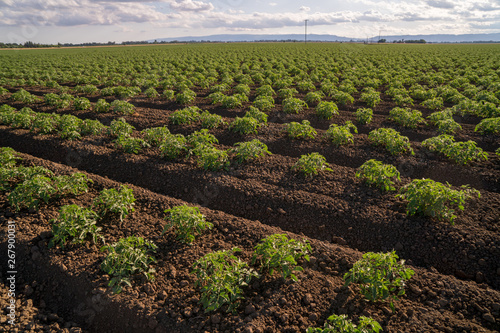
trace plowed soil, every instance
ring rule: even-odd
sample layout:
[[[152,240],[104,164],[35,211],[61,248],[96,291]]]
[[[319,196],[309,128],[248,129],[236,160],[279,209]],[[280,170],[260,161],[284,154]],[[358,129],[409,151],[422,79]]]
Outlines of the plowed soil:
[[[411,131],[386,120],[393,102],[385,100],[374,109],[374,121],[368,126],[359,126],[353,145],[336,147],[322,137],[330,123],[342,124],[347,120],[354,121],[353,111],[365,105],[356,103],[345,107],[331,121],[319,120],[312,107],[298,115],[284,115],[279,104],[269,114],[269,125],[260,129],[258,135],[244,136],[230,132],[227,126],[211,131],[218,139],[220,148],[229,149],[234,143],[257,138],[266,144],[273,155],[242,165],[232,164],[228,171],[206,172],[190,160],[167,161],[161,159],[156,148],[148,148],[136,156],[117,150],[109,137],[88,137],[78,141],[65,141],[54,135],[37,135],[26,130],[0,126],[0,146],[9,146],[20,152],[25,164],[46,166],[58,174],[84,172],[94,181],[88,194],[43,206],[38,212],[12,212],[3,193],[0,197],[0,223],[15,219],[17,228],[20,305],[21,317],[17,331],[130,332],[303,332],[309,327],[320,327],[331,313],[346,314],[355,321],[360,316],[371,316],[382,325],[384,332],[499,332],[500,326],[500,162],[494,151],[498,146],[498,137],[478,135],[473,128],[481,119],[473,117],[455,117],[464,129],[455,136],[457,141],[473,140],[490,155],[488,161],[459,166],[441,156],[429,153],[419,145],[424,139],[437,135],[436,128],[424,124]],[[105,254],[95,245],[73,246],[63,249],[46,247],[51,237],[51,219],[55,217],[60,206],[71,203],[88,206],[101,189],[118,187],[123,183],[131,185],[137,200],[136,211],[120,225],[103,225],[103,232],[109,244],[132,234],[148,238],[158,245],[155,281],[151,282],[138,281],[118,295],[113,295],[107,286],[110,278],[99,269]],[[249,262],[254,247],[262,238],[275,233],[286,233],[292,238],[310,240],[313,250],[311,261],[302,263],[305,269],[295,284],[276,275],[256,279],[245,291],[245,300],[235,315],[222,311],[206,314],[199,303],[200,291],[194,287],[194,276],[190,273],[193,262],[207,253],[236,246],[244,250],[238,255]],[[429,178],[458,187],[467,184],[481,192],[481,198],[467,201],[464,213],[460,211],[454,225],[420,216],[407,216],[405,201],[367,186],[354,176],[357,168],[371,157],[392,164],[401,172],[402,180],[398,188],[416,178]],[[342,277],[364,253],[395,250],[416,273],[406,286],[407,293],[394,303],[396,311],[392,312],[388,303],[370,303],[365,301],[356,286],[345,287]],[[179,244],[172,232],[161,236],[166,209],[183,203],[202,206],[202,213],[216,226],[190,246]],[[172,133],[188,134],[200,129],[200,125],[176,126],[169,122],[169,115],[180,106],[174,103],[137,97],[129,101],[137,106],[137,114],[124,118],[138,130],[167,124]],[[409,138],[416,155],[393,156],[368,142],[368,132],[379,127],[393,127]],[[308,179],[290,169],[300,156],[311,151],[324,155],[333,170]],[[285,136],[283,123],[308,119],[319,133],[315,140],[295,141]],[[30,106],[36,112],[70,113],[82,118],[98,119],[107,126],[118,114],[98,114],[88,111],[60,110],[38,103]],[[198,91],[197,107],[223,116],[227,122],[245,113],[246,108],[229,110],[206,103],[207,91]],[[29,92],[42,96],[51,89],[26,87]],[[6,231],[0,234],[2,252],[6,252]],[[19,108],[24,105],[10,102],[5,95],[0,101]],[[422,107],[416,107],[426,116],[432,112]],[[5,312],[0,323],[7,328]],[[82,95],[95,102],[97,97]]]

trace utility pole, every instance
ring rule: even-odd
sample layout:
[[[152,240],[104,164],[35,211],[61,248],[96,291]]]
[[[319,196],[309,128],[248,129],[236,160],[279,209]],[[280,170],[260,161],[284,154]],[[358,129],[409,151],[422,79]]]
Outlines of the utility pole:
[[[307,43],[307,24],[308,20],[306,18],[305,23],[305,43]]]

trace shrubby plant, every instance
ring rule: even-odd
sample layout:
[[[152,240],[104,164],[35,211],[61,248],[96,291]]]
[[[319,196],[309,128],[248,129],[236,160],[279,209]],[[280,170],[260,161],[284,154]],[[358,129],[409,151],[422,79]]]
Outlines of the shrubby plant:
[[[356,177],[361,179],[371,186],[377,187],[385,191],[394,191],[394,181],[401,181],[399,171],[392,165],[388,164],[384,164],[380,161],[373,159],[371,159],[362,164],[358,169],[355,175]]]
[[[309,327],[305,333],[378,333],[383,330],[379,323],[370,317],[359,316],[359,325],[353,324],[351,320],[347,319],[347,315],[338,315],[332,314],[327,320],[324,324],[324,328],[313,328]]]
[[[119,118],[114,120],[113,120],[108,128],[108,134],[115,137],[124,136],[130,136],[135,129],[132,125],[128,124],[124,118]]]
[[[166,213],[170,215],[164,219],[171,221],[166,224],[162,233],[163,235],[168,229],[174,228],[178,239],[182,242],[190,244],[195,240],[196,235],[200,234],[207,229],[211,229],[214,225],[211,223],[206,221],[204,215],[202,215],[198,207],[190,207],[186,205],[181,205],[165,210]]]
[[[156,262],[155,258],[148,253],[156,251],[157,247],[154,243],[141,237],[131,236],[126,238],[122,238],[117,242],[111,245],[107,245],[100,248],[101,252],[105,251],[109,252],[101,265],[102,270],[112,277],[108,285],[112,288],[113,292],[117,294],[123,290],[123,285],[131,286],[132,278],[136,275],[143,274],[147,280],[153,280],[156,272],[154,268],[150,267],[151,264]]]
[[[306,241],[302,242],[294,239],[290,239],[284,234],[273,234],[262,240],[254,249],[254,254],[252,258],[252,264],[260,262],[261,271],[268,271],[271,276],[273,274],[275,269],[281,273],[283,279],[290,277],[293,281],[297,281],[297,278],[293,272],[296,271],[303,271],[302,267],[298,265],[297,260],[303,258],[307,261],[309,261],[308,253],[312,252],[310,244]]]
[[[160,143],[159,147],[160,151],[160,155],[162,158],[173,159],[179,158],[182,155],[188,150],[186,145],[187,141],[185,137],[181,134],[170,134],[169,136],[165,137],[165,139]]]
[[[405,294],[405,286],[407,281],[414,275],[414,271],[404,267],[404,260],[397,261],[399,258],[394,251],[387,253],[378,253],[368,252],[364,254],[361,260],[357,261],[349,271],[344,275],[344,279],[347,285],[354,283],[359,283],[361,293],[371,302],[384,301],[389,298],[397,300],[397,297]],[[392,301],[390,306],[394,309]]]
[[[457,163],[464,165],[471,161],[476,161],[487,160],[488,154],[479,147],[477,147],[477,143],[473,141],[459,142],[455,142],[454,137],[449,135],[441,135],[427,139],[422,142],[422,147],[444,154],[448,158]]]
[[[309,138],[314,139],[317,134],[316,130],[311,126],[310,127],[310,122],[306,120],[303,120],[302,123],[292,122],[288,123],[285,128],[286,132],[287,132],[289,137],[295,139],[305,139]]]
[[[238,163],[242,163],[250,160],[259,158],[265,156],[265,154],[271,154],[268,149],[266,145],[257,139],[253,139],[253,140],[245,142],[241,142],[235,143],[234,148],[229,152],[233,152],[236,154],[236,158]]]
[[[447,186],[431,179],[417,179],[402,188],[398,197],[407,201],[407,215],[421,214],[442,220],[446,220],[453,224],[456,217],[454,207],[456,207],[460,210],[464,210],[465,201],[475,195],[480,199],[480,192],[467,186],[462,186],[462,190],[453,190],[448,184]]]
[[[291,97],[286,99],[282,101],[283,112],[288,113],[288,114],[293,113],[297,114],[301,111],[308,106],[306,102],[300,99]]]
[[[328,167],[328,163],[326,162],[326,158],[317,152],[313,152],[313,153],[302,155],[292,168],[292,169],[302,173],[307,177],[312,177],[322,171],[334,171]]]
[[[115,189],[108,189],[102,190],[99,196],[93,200],[93,206],[101,218],[105,218],[113,215],[117,215],[121,221],[134,211],[135,200],[132,189],[125,185],[121,185],[119,191]]]
[[[416,110],[412,110],[409,108],[405,108],[397,107],[390,110],[390,119],[402,126],[414,129],[421,123],[425,123],[424,119],[421,112]]]
[[[495,117],[497,118],[490,118],[482,119],[480,123],[476,126],[474,131],[484,135],[487,134],[491,134],[500,135],[500,117]]]
[[[371,142],[375,145],[379,146],[383,146],[393,155],[409,152],[414,155],[413,149],[411,148],[408,137],[402,136],[401,137],[400,133],[391,128],[379,128],[370,132],[368,137]]]
[[[172,123],[176,125],[189,124],[193,122],[198,121],[200,117],[200,111],[201,111],[198,107],[194,106],[190,106],[180,110],[177,110],[171,114],[170,119]]]
[[[328,120],[332,118],[334,116],[339,114],[337,105],[334,102],[322,101],[316,106],[316,114],[320,117]]]
[[[96,243],[99,241],[104,241],[104,237],[100,235],[101,228],[97,226],[98,214],[93,210],[73,204],[71,205],[66,205],[60,208],[58,218],[51,220],[53,237],[49,243],[49,247],[60,245],[63,248],[69,240],[71,244],[80,244],[86,242],[89,237]]]
[[[368,124],[372,121],[373,115],[373,110],[369,108],[359,108],[355,113],[357,122],[363,125]]]
[[[227,304],[227,312],[236,311],[244,297],[242,288],[246,286],[250,283],[251,279],[259,277],[258,273],[252,269],[248,268],[248,264],[244,262],[233,254],[242,251],[237,248],[233,249],[208,253],[194,263],[192,272],[196,277],[195,285],[201,288],[202,292],[200,302],[203,306],[206,312],[214,311]]]
[[[346,121],[345,125],[331,124],[328,129],[325,133],[325,137],[330,141],[337,146],[351,144],[354,142],[354,138],[351,132],[358,133],[356,126],[350,121]]]

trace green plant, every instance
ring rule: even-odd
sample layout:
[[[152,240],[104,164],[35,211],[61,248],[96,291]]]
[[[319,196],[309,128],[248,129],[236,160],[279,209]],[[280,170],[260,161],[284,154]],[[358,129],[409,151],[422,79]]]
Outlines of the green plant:
[[[171,114],[170,119],[173,124],[178,125],[185,124],[189,124],[193,122],[198,121],[200,117],[200,111],[201,111],[198,107],[194,106],[190,106],[180,110],[177,110]]]
[[[31,126],[31,131],[36,131],[41,134],[48,134],[56,131],[58,125],[60,121],[60,116],[56,114],[37,113],[33,119]]]
[[[74,89],[75,92],[79,93],[83,93],[91,95],[96,93],[100,90],[97,87],[91,84],[87,84],[89,85],[81,86],[76,86]]]
[[[222,101],[222,107],[227,108],[238,108],[242,106],[242,101],[236,96],[225,96]]]
[[[165,218],[171,222],[165,225],[162,235],[170,228],[176,228],[177,239],[185,243],[192,243],[195,239],[196,234],[200,234],[207,229],[212,229],[213,225],[212,223],[206,221],[204,215],[202,215],[198,207],[190,207],[186,205],[181,205],[165,210],[165,213],[169,214],[169,218]]]
[[[432,124],[436,125],[438,121],[446,120],[449,119],[453,119],[453,110],[449,108],[445,109],[445,110],[432,113],[431,115],[427,117],[430,121]]]
[[[357,122],[363,125],[365,124],[369,124],[372,120],[373,116],[373,110],[369,108],[359,108],[355,113]]]
[[[162,93],[162,97],[169,101],[171,101],[175,100],[175,91],[170,89],[165,89]]]
[[[293,170],[301,172],[307,177],[312,177],[317,174],[321,171],[334,171],[329,168],[326,162],[326,158],[317,152],[313,152],[313,153],[302,155],[292,168]]]
[[[344,276],[345,284],[358,283],[360,284],[361,293],[369,300],[373,302],[384,301],[388,298],[397,299],[397,297],[405,294],[404,288],[408,280],[414,275],[414,271],[404,267],[404,260],[397,261],[399,258],[394,251],[386,253],[378,253],[368,252],[363,255]],[[395,309],[391,300],[391,308]]]
[[[181,156],[187,149],[186,142],[186,138],[181,134],[171,134],[167,136],[159,146],[160,152],[160,156],[164,158],[171,159],[175,159]]]
[[[234,87],[234,91],[239,94],[249,95],[251,90],[249,86],[247,84],[243,84],[241,83]]]
[[[256,159],[265,156],[265,154],[271,154],[268,149],[266,145],[257,139],[253,139],[253,140],[245,142],[239,142],[234,144],[235,148],[230,151],[236,153],[237,162],[240,163],[245,162],[249,160]]]
[[[401,181],[399,171],[392,165],[388,164],[384,164],[380,161],[371,159],[362,164],[356,172],[355,176],[364,180],[368,184],[372,186],[376,186],[385,191],[394,191],[395,189],[393,185],[394,184],[394,180]]]
[[[406,152],[410,152],[414,156],[414,152],[410,145],[408,137],[402,136],[395,130],[391,128],[379,128],[370,132],[368,137],[371,142],[375,145],[379,146],[383,146],[393,155],[401,154]]]
[[[496,155],[500,157],[500,146],[499,148],[497,148],[496,152],[495,150]]]
[[[119,100],[114,100],[110,105],[110,111],[113,112],[125,115],[131,115],[135,113],[135,106],[132,104],[125,101]]]
[[[7,197],[9,203],[16,211],[20,211],[22,208],[37,209],[42,202],[47,203],[57,193],[57,189],[53,186],[51,178],[40,175],[36,175],[31,178],[25,180],[14,189]]]
[[[401,106],[403,106],[414,105],[413,100],[410,96],[396,95],[393,98],[394,101],[396,105]]]
[[[253,269],[248,268],[248,264],[242,261],[233,254],[242,251],[236,247],[230,250],[220,251],[209,253],[196,261],[193,265],[193,269],[191,273],[196,275],[196,279],[195,286],[200,287],[202,292],[200,302],[203,306],[206,312],[214,311],[227,304],[228,305],[227,312],[235,311],[243,298],[243,288],[249,284],[252,278],[260,277]]]
[[[52,177],[53,175],[52,171],[40,166],[28,167],[21,166],[17,167],[2,166],[0,169],[0,191],[9,191],[13,189],[17,183],[21,183],[38,175],[48,177]]]
[[[58,196],[66,196],[71,195],[76,196],[84,193],[88,191],[88,183],[94,182],[85,175],[86,174],[80,173],[74,173],[70,175],[63,175],[57,176],[52,178],[54,188],[56,189]]]
[[[175,99],[177,103],[184,105],[186,105],[193,102],[195,100],[196,94],[195,92],[189,89],[186,89],[181,92],[177,94],[176,93]]]
[[[398,124],[402,126],[414,129],[421,123],[425,123],[424,119],[421,112],[416,110],[412,110],[408,108],[395,107],[390,111],[389,118]]]
[[[436,151],[443,154],[448,158],[459,164],[464,165],[471,161],[476,161],[487,160],[488,154],[478,147],[476,142],[472,141],[460,142],[455,142],[453,136],[447,135],[441,135],[427,139],[422,142],[422,147],[426,148],[432,151]]]
[[[68,140],[78,139],[82,138],[80,133],[83,121],[77,117],[69,114],[65,114],[60,117],[58,125],[59,131],[59,136],[64,139],[70,139]]]
[[[153,98],[153,99],[158,97],[160,95],[154,87],[150,87],[144,91],[144,94],[149,98]]]
[[[216,114],[212,114],[208,111],[203,111],[200,116],[201,124],[202,128],[209,129],[213,129],[226,124],[227,123],[223,120],[222,116]]]
[[[318,91],[312,92],[308,92],[305,97],[305,102],[308,104],[312,105],[317,104],[321,102],[322,98],[324,98],[324,94],[322,91]]]
[[[229,129],[234,132],[236,132],[244,135],[251,134],[257,134],[257,130],[259,126],[260,128],[261,123],[256,119],[252,117],[247,117],[239,118],[241,117],[236,117],[233,122],[229,125]]]
[[[332,92],[331,96],[334,101],[339,104],[344,105],[351,104],[354,102],[354,98],[347,92],[336,90]]]
[[[350,121],[346,121],[345,125],[341,126],[336,124],[331,124],[328,129],[325,133],[325,137],[337,146],[349,144],[354,142],[353,137],[351,130],[355,133],[358,133],[356,126]]]
[[[16,163],[16,161],[21,160],[21,158],[15,155],[18,153],[13,149],[9,147],[0,147],[0,164],[2,168],[11,168],[15,167]]]
[[[288,114],[294,113],[297,114],[305,108],[309,107],[308,106],[306,102],[298,98],[291,97],[291,98],[284,99],[282,103],[283,111],[284,112]]]
[[[266,85],[261,85],[260,87],[256,89],[256,95],[261,96],[273,96],[276,94],[273,88],[269,85],[265,84]]]
[[[216,137],[207,130],[209,129],[202,129],[202,130],[194,132],[187,137],[187,142],[191,147],[195,148],[200,145],[205,145],[210,146],[214,144],[218,143],[218,141]]]
[[[250,106],[244,117],[249,118],[253,118],[257,120],[260,123],[264,125],[267,125],[268,116],[267,114],[252,106]]]
[[[0,96],[6,95],[6,94],[10,93],[8,89],[5,88],[0,86]]]
[[[169,129],[165,126],[162,127],[156,127],[144,129],[144,130],[140,132],[144,135],[144,139],[149,145],[154,146],[159,146],[167,137],[171,135]]]
[[[262,111],[270,111],[274,106],[274,99],[270,96],[264,95],[260,95],[255,98],[255,99],[253,103],[253,106]]]
[[[128,136],[136,129],[132,125],[128,124],[124,118],[121,118],[113,120],[108,128],[108,134],[115,137],[124,136]]]
[[[293,281],[297,281],[297,277],[292,273],[295,271],[303,271],[302,267],[298,265],[297,260],[303,258],[309,262],[308,252],[309,254],[311,251],[311,245],[306,241],[302,242],[294,239],[290,239],[284,234],[273,234],[262,240],[254,249],[254,253],[251,264],[255,264],[258,260],[260,263],[261,270],[268,270],[270,275],[272,275],[275,269],[281,272],[283,279],[290,277]]]
[[[452,134],[459,130],[462,130],[462,128],[453,118],[450,118],[446,119],[440,120],[436,122],[436,126],[438,127],[438,132],[444,134]]]
[[[428,108],[429,109],[433,110],[437,110],[442,108],[444,104],[443,103],[443,99],[440,97],[435,97],[427,99],[421,103],[421,105]]]
[[[211,101],[212,104],[222,103],[222,102],[226,96],[221,92],[214,92],[207,96],[207,98]]]
[[[306,333],[379,333],[382,329],[381,325],[376,321],[370,317],[359,316],[359,325],[353,324],[351,320],[347,319],[347,315],[336,315],[334,314],[329,317],[325,323],[323,328],[308,328]]]
[[[99,99],[94,106],[94,111],[98,113],[104,113],[109,112],[110,108],[110,104],[104,99]]]
[[[297,83],[297,87],[300,91],[305,92],[311,91],[315,89],[315,86],[313,82],[309,80],[304,80]]]
[[[488,118],[482,119],[478,125],[477,124],[474,131],[484,135],[485,134],[491,134],[500,135],[500,117],[495,117],[497,118]]]
[[[455,210],[449,206],[451,205],[463,211],[465,202],[469,197],[470,199],[474,193],[480,198],[480,192],[467,186],[462,186],[463,190],[453,190],[448,183],[448,186],[430,179],[417,179],[402,188],[398,197],[408,201],[407,206],[407,214],[412,215],[419,213],[427,216],[434,217],[440,220],[447,220],[453,225],[456,217],[454,214]]]
[[[278,90],[277,94],[279,98],[283,100],[288,98],[292,98],[294,95],[298,93],[298,92],[296,89],[292,88],[285,88]]]
[[[137,138],[126,135],[121,135],[114,141],[117,147],[127,153],[129,153],[138,154],[142,148],[146,148],[151,146],[147,143],[147,142],[140,138]]]
[[[81,125],[81,134],[84,135],[100,135],[104,133],[107,128],[105,125],[104,125],[98,120],[85,119]]]
[[[198,166],[202,167],[206,170],[215,170],[226,169],[230,164],[228,155],[227,151],[218,149],[212,146],[203,144],[198,144],[193,150],[194,155],[197,157]]]
[[[287,132],[289,137],[295,139],[305,139],[309,138],[314,139],[317,134],[316,130],[311,126],[310,127],[310,122],[306,120],[303,120],[302,123],[292,122],[288,123],[285,128],[286,132]]]
[[[316,114],[320,117],[327,120],[331,119],[334,115],[338,115],[339,114],[337,105],[333,102],[321,101],[316,107]]]
[[[87,98],[83,97],[78,97],[74,99],[73,104],[75,110],[87,110],[91,108],[91,103]]]
[[[370,92],[365,92],[361,94],[360,100],[366,103],[368,106],[373,108],[374,107],[381,102],[380,93],[376,91],[368,91]]]
[[[17,91],[11,95],[10,99],[14,101],[18,101],[22,102],[26,104],[31,104],[36,102],[40,99],[37,96],[33,95],[22,88]]]
[[[94,199],[93,204],[98,214],[103,218],[112,215],[118,215],[121,222],[125,218],[132,212],[136,209],[133,208],[135,200],[133,193],[133,190],[125,185],[121,185],[119,191],[115,189],[106,189],[102,190],[98,197]]]
[[[32,109],[28,107],[25,107],[20,110],[19,111],[14,113],[12,118],[11,125],[12,127],[16,128],[20,128],[27,129],[31,128],[33,119],[35,118],[36,114]]]
[[[63,248],[69,239],[72,244],[79,244],[84,243],[89,236],[90,236],[95,244],[99,239],[104,242],[104,238],[98,233],[102,230],[97,225],[98,214],[90,209],[79,206],[75,204],[62,206],[59,211],[59,217],[50,221],[53,223],[52,229],[53,237],[49,244],[49,248],[59,244]]]
[[[131,286],[131,279],[134,275],[143,274],[149,281],[154,279],[155,268],[150,267],[150,264],[156,262],[155,258],[149,255],[148,252],[154,252],[158,247],[152,242],[144,239],[141,237],[132,236],[125,238],[121,238],[118,242],[111,245],[103,246],[100,250],[109,252],[101,265],[102,270],[112,277],[108,285],[113,288],[113,293],[120,293],[123,289],[122,285],[126,285]]]

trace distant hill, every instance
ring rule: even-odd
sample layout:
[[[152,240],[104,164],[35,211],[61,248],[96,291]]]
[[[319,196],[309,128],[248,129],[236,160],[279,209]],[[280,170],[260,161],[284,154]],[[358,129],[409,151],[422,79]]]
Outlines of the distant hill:
[[[242,42],[265,41],[304,41],[304,34],[218,34],[220,35],[198,36],[191,36],[171,38],[160,38],[153,40],[149,40],[149,42],[172,42],[176,41],[181,42]],[[463,34],[459,35],[445,34],[421,35],[390,35],[380,36],[381,39],[385,39],[389,42],[404,40],[418,40],[423,39],[428,42],[437,43],[482,42],[500,42],[500,33],[494,33],[490,34]],[[367,39],[352,38],[326,34],[307,34],[308,41],[346,42],[353,41],[355,42],[366,41]],[[370,37],[368,41],[375,42],[378,40],[378,36]]]

